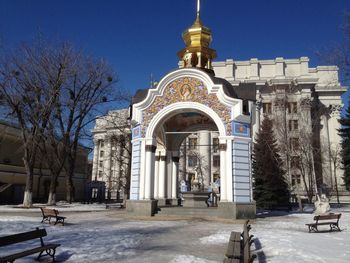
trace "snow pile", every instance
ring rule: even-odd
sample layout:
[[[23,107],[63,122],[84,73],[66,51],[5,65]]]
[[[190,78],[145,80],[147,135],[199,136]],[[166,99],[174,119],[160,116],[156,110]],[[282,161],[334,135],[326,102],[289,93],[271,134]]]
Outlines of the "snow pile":
[[[67,217],[65,226],[41,224],[41,214],[7,213],[0,213],[0,236],[28,231],[37,227],[46,228],[48,236],[44,238],[45,242],[61,243],[61,245],[57,250],[57,261],[62,262],[76,263],[97,262],[109,262],[192,263],[209,263],[222,262],[231,231],[242,231],[242,224],[227,224],[223,223],[197,220],[187,221],[139,221],[131,220],[121,216],[122,212],[114,211],[86,212],[78,213],[66,211],[63,215]],[[260,214],[266,217],[251,221],[252,228],[251,233],[256,238],[252,248],[253,252],[257,253],[259,259],[254,262],[276,262],[293,263],[324,262],[341,263],[349,262],[350,254],[349,230],[347,228],[350,223],[350,212],[342,209],[331,211],[343,213],[340,222],[341,232],[308,233],[306,223],[313,222],[313,214],[287,214],[283,216],[276,214]],[[0,254],[6,254],[16,249],[23,249],[24,247],[0,248]],[[17,261],[19,262],[33,262],[35,255]],[[37,245],[38,241],[30,241]],[[75,205],[77,209],[80,209],[79,205]]]

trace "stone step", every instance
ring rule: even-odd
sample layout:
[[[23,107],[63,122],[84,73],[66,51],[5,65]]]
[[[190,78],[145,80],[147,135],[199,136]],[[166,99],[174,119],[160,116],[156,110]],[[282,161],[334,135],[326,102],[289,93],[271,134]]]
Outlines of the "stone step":
[[[217,217],[218,215],[218,211],[217,207],[200,208],[194,207],[160,207],[158,213],[154,215],[157,216],[178,216],[205,217]]]

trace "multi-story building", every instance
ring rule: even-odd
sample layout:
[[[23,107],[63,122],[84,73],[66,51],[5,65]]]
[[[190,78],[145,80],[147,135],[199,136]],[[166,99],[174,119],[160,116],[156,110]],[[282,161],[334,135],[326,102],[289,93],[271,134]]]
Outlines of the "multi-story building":
[[[124,198],[124,194],[128,192],[129,188],[130,168],[130,132],[129,113],[128,109],[110,111],[108,114],[97,119],[95,127],[93,131],[94,147],[94,152],[92,174],[92,180],[95,181],[105,182],[106,188],[106,199],[117,199]]]
[[[23,146],[21,130],[18,125],[3,121],[0,121],[0,203],[7,203],[11,204],[23,202],[23,198],[27,176],[25,170],[23,159]],[[48,198],[51,176],[50,170],[45,159],[38,152],[36,159],[33,180],[33,201],[46,202]],[[83,201],[85,198],[85,187],[89,177],[88,166],[88,157],[89,149],[79,145],[74,175],[72,179],[75,189],[75,201]],[[64,168],[58,178],[56,193],[56,201],[66,200],[66,174]]]
[[[309,183],[316,179],[318,188],[327,188],[334,192],[336,185],[343,195],[347,195],[344,188],[342,178],[343,173],[340,163],[340,138],[338,134],[340,113],[342,102],[341,95],[347,90],[339,82],[337,66],[318,66],[314,68],[309,68],[309,60],[306,56],[298,59],[290,59],[278,58],[271,60],[264,60],[252,59],[248,61],[237,61],[229,60],[213,63],[213,67],[217,76],[226,78],[234,87],[237,93],[255,90],[256,103],[250,105],[253,137],[259,129],[264,116],[268,116],[274,120],[275,133],[278,140],[282,156],[285,162],[286,177],[292,190],[299,195],[305,195],[304,179]],[[306,169],[311,165],[315,169]]]

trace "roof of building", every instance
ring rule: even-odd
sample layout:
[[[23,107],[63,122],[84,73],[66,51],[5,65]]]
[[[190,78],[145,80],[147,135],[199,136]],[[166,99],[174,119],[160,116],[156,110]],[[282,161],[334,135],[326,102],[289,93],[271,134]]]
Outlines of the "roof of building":
[[[254,83],[240,83],[239,86],[233,86],[226,80],[222,78],[215,77],[215,76],[212,70],[202,69],[197,68],[197,70],[203,71],[204,72],[208,74],[208,75],[215,84],[221,84],[223,87],[224,93],[228,96],[232,98],[236,98],[244,100],[248,100],[255,101],[256,99],[256,84]],[[150,89],[138,89],[132,99],[132,104],[136,104],[142,101],[147,97],[148,91]]]

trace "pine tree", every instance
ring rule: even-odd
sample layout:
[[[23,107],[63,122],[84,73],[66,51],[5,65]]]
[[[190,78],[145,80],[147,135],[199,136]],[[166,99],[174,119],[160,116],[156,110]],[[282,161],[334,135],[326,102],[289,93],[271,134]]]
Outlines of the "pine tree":
[[[284,175],[284,171],[281,166],[282,165],[282,161],[278,151],[277,142],[273,133],[273,123],[266,115],[257,136],[253,151],[253,161],[252,165],[253,171],[253,180],[254,198],[258,208],[266,208],[270,209],[276,207],[289,205],[289,195],[288,185],[285,180]]]
[[[345,114],[339,121],[342,126],[339,130],[339,134],[342,138],[342,149],[341,153],[342,159],[342,163],[344,168],[344,172],[343,179],[347,190],[350,190],[350,103],[347,108]]]

